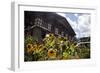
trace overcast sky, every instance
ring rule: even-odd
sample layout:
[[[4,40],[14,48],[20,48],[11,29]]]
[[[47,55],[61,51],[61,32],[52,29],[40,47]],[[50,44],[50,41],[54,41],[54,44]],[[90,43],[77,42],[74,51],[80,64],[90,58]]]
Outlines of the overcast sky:
[[[74,13],[56,13],[66,18],[72,27],[76,34],[77,39],[78,38],[82,37],[86,37],[90,36],[90,14]]]

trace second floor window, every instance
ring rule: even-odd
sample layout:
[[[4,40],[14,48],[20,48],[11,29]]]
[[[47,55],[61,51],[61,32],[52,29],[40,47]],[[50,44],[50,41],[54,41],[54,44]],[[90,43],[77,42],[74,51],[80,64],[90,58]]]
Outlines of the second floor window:
[[[48,30],[51,31],[51,24],[48,24]]]

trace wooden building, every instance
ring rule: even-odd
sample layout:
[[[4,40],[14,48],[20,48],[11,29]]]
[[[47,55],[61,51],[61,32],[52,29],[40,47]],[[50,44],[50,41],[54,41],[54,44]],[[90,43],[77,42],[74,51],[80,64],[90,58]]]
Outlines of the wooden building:
[[[24,14],[24,24],[25,22],[24,27],[25,31],[24,29],[25,36],[28,35],[32,35],[35,39],[40,41],[44,38],[47,33],[52,33],[57,36],[57,35],[61,35],[63,38],[65,36],[69,38],[70,39],[72,39],[76,35],[74,31],[66,19],[66,18],[63,17],[59,15],[54,12],[37,12],[33,11],[35,12],[31,11],[25,11]]]
[[[84,47],[84,46],[90,49],[90,37],[82,37],[84,38],[80,38],[79,41],[79,45],[80,47]]]

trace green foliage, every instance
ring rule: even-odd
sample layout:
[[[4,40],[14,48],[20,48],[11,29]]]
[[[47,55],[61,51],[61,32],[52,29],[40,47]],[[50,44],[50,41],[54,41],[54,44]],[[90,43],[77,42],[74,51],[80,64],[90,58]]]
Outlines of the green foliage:
[[[43,40],[43,43],[41,43],[37,42],[34,38],[33,39],[31,35],[30,37],[30,35],[25,38],[25,47],[26,45],[25,50],[25,61],[37,61],[52,60],[62,60],[73,59],[77,59],[90,58],[90,49],[85,46],[85,47],[80,48],[78,47],[76,42],[69,41],[67,37],[65,37],[57,36],[57,37],[50,33],[51,34],[47,34]],[[28,48],[27,46],[28,44],[32,44],[31,47],[32,48]]]
[[[85,47],[83,48],[82,49],[81,47],[80,52],[79,54],[80,58],[84,59],[82,58],[90,58],[90,49]]]
[[[34,42],[34,40],[32,36],[31,35],[27,35],[29,36],[26,36],[25,40],[25,44],[32,43]]]

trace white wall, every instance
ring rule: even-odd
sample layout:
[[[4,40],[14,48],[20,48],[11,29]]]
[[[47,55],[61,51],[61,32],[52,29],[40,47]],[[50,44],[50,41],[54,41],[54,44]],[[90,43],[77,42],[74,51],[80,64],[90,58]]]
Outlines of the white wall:
[[[8,69],[9,67],[10,69],[10,60],[11,62],[10,58],[11,59],[10,55],[11,51],[11,37],[10,39],[11,35],[10,36],[11,32],[11,1],[15,1],[13,0],[1,0],[0,3],[0,73],[11,73],[13,72]],[[30,2],[28,1],[33,2],[38,4],[41,3],[50,4],[54,4],[56,5],[57,3],[66,4],[66,3],[71,4],[77,4],[81,5],[79,4],[86,5],[92,5],[97,6],[98,10],[97,11],[98,14],[97,15],[98,24],[94,24],[97,26],[94,28],[98,28],[96,30],[96,32],[94,32],[95,36],[95,41],[96,41],[94,45],[96,45],[96,49],[98,50],[97,55],[98,53],[97,57],[98,55],[98,67],[87,67],[75,68],[71,68],[65,69],[67,68],[61,69],[57,69],[57,68],[50,70],[52,69],[47,70],[43,69],[45,70],[35,71],[36,72],[40,73],[39,72],[43,73],[41,72],[47,73],[47,72],[51,73],[53,72],[58,73],[56,72],[63,73],[65,72],[66,73],[70,72],[69,73],[75,72],[76,73],[85,73],[89,72],[90,73],[95,73],[93,72],[98,73],[99,71],[100,65],[99,60],[100,62],[100,57],[99,59],[100,55],[99,52],[100,50],[97,49],[100,49],[100,48],[97,47],[99,47],[100,33],[99,34],[100,28],[99,29],[100,25],[100,20],[99,22],[100,16],[100,7],[99,2],[100,4],[99,0],[18,0],[24,2],[24,1],[26,2]],[[33,71],[29,71],[32,73],[35,72]],[[26,72],[28,72],[27,70]]]

